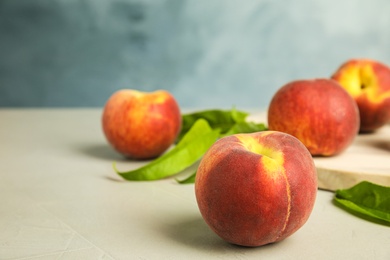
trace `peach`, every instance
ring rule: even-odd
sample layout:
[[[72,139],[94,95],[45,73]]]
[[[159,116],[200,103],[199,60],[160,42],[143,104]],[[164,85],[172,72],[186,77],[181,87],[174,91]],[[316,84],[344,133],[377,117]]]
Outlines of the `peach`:
[[[138,159],[148,159],[156,157],[160,155],[172,145],[176,139],[181,129],[181,113],[178,105],[175,99],[169,92],[163,90],[147,93],[129,89],[124,89],[116,92],[108,99],[103,110],[102,119],[102,125],[103,131],[108,142],[117,151],[127,157]]]
[[[236,134],[219,139],[205,154],[201,161],[197,171],[195,182],[195,191],[197,203],[202,216],[210,228],[223,239],[230,243],[250,247],[259,246],[283,240],[301,228],[307,221],[312,211],[315,201],[317,190],[317,184],[316,169],[309,151],[298,139],[285,133],[273,131],[265,131],[248,134]]]
[[[313,156],[330,156],[338,154],[345,150],[352,143],[358,132],[359,126],[359,111],[356,103],[352,98],[336,81],[329,79],[315,79],[313,80],[299,80],[291,82],[283,86],[276,92],[271,101],[268,110],[268,121],[269,129],[284,132],[292,135],[298,138],[309,150]]]
[[[372,132],[383,126],[390,121],[390,68],[384,64],[374,60],[364,59],[354,59],[347,61],[338,68],[336,72],[332,75],[332,79],[338,81],[341,85],[356,101],[360,112],[360,132]]]

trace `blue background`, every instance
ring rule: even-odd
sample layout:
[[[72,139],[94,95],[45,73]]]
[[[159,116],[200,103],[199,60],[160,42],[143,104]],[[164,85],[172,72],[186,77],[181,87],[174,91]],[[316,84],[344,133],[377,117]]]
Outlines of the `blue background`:
[[[359,1],[355,0],[247,0],[241,1],[217,0],[5,0],[0,0],[0,107],[101,107],[113,92],[122,88],[132,88],[147,91],[166,89],[174,95],[183,108],[229,108],[234,105],[238,108],[266,108],[277,89],[291,80],[308,78],[329,77],[346,59],[363,57],[374,59],[390,65],[390,0]]]

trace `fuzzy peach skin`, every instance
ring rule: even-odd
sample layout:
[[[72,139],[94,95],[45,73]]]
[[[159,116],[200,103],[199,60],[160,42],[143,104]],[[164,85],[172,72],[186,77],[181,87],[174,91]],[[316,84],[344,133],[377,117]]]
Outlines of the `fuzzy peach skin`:
[[[374,60],[364,59],[353,59],[347,61],[338,68],[336,72],[332,75],[332,79],[337,80],[346,91],[354,98],[358,105],[360,113],[360,118],[361,122],[360,129],[361,132],[371,132],[376,130],[383,126],[390,121],[390,68],[384,64]]]
[[[268,119],[269,129],[288,133],[298,138],[309,150],[313,156],[330,156],[338,154],[345,150],[352,143],[358,132],[360,123],[358,107],[356,103],[352,98],[336,81],[329,79],[316,79],[312,80],[299,80],[291,82],[283,86],[276,92],[271,101],[268,110]]]
[[[251,247],[264,245],[282,240],[291,235],[304,225],[311,213],[314,205],[317,191],[317,181],[316,170],[311,155],[304,145],[295,137],[281,132],[266,131],[248,134],[237,134],[219,139],[206,153],[202,159],[197,171],[195,183],[195,193],[199,209],[203,218],[210,228],[225,241],[234,244]]]
[[[116,92],[109,98],[103,110],[102,119],[102,128],[107,140],[115,150],[127,157],[138,159],[149,159],[159,156],[171,146],[179,134],[181,127],[181,115],[179,107],[175,99],[169,92],[162,90],[151,92],[141,92],[136,90],[124,89]]]

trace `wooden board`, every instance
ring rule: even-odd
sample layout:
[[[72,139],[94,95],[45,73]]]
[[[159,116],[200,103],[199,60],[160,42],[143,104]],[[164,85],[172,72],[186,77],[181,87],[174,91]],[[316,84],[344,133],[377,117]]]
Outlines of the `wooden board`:
[[[330,157],[314,158],[317,169],[319,188],[333,191],[337,189],[343,189],[348,188],[360,182],[365,180],[386,186],[390,186],[390,125],[386,125],[375,133],[367,134],[359,134],[349,148],[337,156]]]
[[[355,139],[351,146],[346,149],[345,151],[338,155],[330,157],[315,157],[314,160],[317,170],[318,180],[318,185],[320,189],[334,191],[338,189],[346,189],[364,180],[386,186],[390,186],[390,124],[383,127],[374,133],[368,134],[359,134]],[[261,113],[257,114],[255,113],[248,119],[259,122],[266,122],[266,113]]]

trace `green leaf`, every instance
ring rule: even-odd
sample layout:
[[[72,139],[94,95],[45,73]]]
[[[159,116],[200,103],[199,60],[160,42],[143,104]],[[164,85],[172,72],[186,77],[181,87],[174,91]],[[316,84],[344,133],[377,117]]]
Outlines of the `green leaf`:
[[[227,132],[231,127],[240,122],[244,122],[246,118],[249,114],[245,112],[234,109],[230,110],[219,110],[215,109],[213,110],[205,110],[187,114],[182,115],[182,128],[178,138],[179,141],[198,119],[202,119],[206,120],[213,129],[220,129],[221,133]]]
[[[334,200],[342,207],[358,216],[365,218],[369,220],[378,221],[387,225],[390,225],[390,187],[387,187],[364,181],[349,189],[337,190],[335,196]]]
[[[182,180],[180,180],[176,179],[177,182],[181,184],[190,184],[195,183],[196,171],[188,177]]]
[[[248,133],[260,131],[263,131],[267,129],[265,125],[261,123],[257,124],[252,122],[239,122],[235,124],[222,136],[225,136],[240,133]],[[194,183],[195,181],[196,172],[194,172],[194,173],[185,179],[181,180],[177,180],[178,183],[183,184],[187,184]]]
[[[223,137],[229,135],[240,133],[249,133],[267,130],[267,127],[262,123],[247,122],[246,119],[249,113],[243,111],[239,111],[233,108],[232,110],[206,110],[183,115],[182,118],[182,130],[179,136],[178,140],[181,140],[181,136],[183,136],[193,124],[197,120],[202,119],[206,120],[213,129],[220,129],[221,133],[219,137]],[[196,172],[184,180],[176,180],[181,184],[185,184],[194,183],[195,181]]]
[[[267,128],[264,123],[245,122],[239,122],[235,124],[227,131],[222,135],[225,136],[240,133],[250,133],[267,130]]]
[[[142,167],[135,170],[125,172],[121,172],[116,169],[115,164],[113,166],[115,171],[126,180],[135,180],[139,181],[148,180],[155,180],[164,178],[176,174],[190,166],[200,159],[212,144],[216,141],[220,134],[219,130],[212,129],[205,119],[198,119],[193,125],[189,131],[184,136],[180,142],[176,146],[166,153]]]

